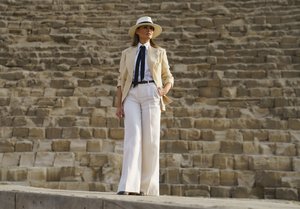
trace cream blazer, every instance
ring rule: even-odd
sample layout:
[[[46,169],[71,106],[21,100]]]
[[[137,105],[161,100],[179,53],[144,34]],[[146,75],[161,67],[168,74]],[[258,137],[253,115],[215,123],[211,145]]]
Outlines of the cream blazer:
[[[157,87],[162,87],[166,84],[170,82],[173,87],[174,79],[171,73],[165,49],[159,47],[155,48],[150,46],[148,49],[147,60],[150,71],[154,81]],[[135,64],[135,59],[137,51],[137,47],[130,47],[122,51],[120,63],[119,74],[117,86],[121,86],[122,96],[122,102],[124,101],[132,85],[134,68]],[[173,101],[165,95],[161,99],[161,110],[165,111],[165,105],[166,105]]]

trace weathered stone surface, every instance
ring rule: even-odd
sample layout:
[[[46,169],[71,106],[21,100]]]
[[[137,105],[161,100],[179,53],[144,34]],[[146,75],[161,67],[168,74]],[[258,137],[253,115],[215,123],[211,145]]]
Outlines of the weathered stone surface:
[[[166,49],[171,70],[176,80],[168,95],[174,100],[162,114],[160,152],[160,178],[162,194],[214,197],[236,197],[294,199],[299,195],[299,181],[296,176],[300,169],[299,159],[300,147],[299,70],[300,64],[299,29],[296,15],[300,12],[298,3],[294,1],[209,1],[198,2],[192,0],[167,2],[157,1],[141,2],[137,0],[133,9],[121,1],[110,2],[81,0],[73,1],[44,1],[42,6],[39,1],[1,1],[0,8],[0,165],[0,179],[4,181],[19,181],[23,184],[60,189],[78,189],[100,191],[116,191],[121,171],[124,131],[124,120],[116,118],[116,87],[121,51],[130,45],[131,39],[125,31],[136,22],[132,17],[133,11],[151,11],[153,20],[163,27],[163,33],[156,41],[162,47]],[[61,15],[60,11],[68,11],[68,16]]]

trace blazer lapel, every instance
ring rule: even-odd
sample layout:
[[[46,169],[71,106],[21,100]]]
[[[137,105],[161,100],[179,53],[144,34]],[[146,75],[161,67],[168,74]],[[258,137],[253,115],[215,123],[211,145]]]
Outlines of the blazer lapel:
[[[133,77],[134,68],[135,64],[135,59],[137,51],[137,47],[132,47],[129,51],[127,55],[127,59],[128,73],[130,77]]]
[[[154,67],[153,67],[155,63],[157,60],[157,49],[150,46],[148,49],[148,53],[147,58],[148,65],[150,69],[152,75],[154,74],[153,69],[154,71]]]

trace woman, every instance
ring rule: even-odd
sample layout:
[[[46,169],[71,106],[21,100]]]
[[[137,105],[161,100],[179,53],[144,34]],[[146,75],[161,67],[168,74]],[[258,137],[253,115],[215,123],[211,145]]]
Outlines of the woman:
[[[146,16],[138,19],[135,25],[129,29],[129,35],[133,38],[133,42],[132,46],[124,50],[121,57],[118,82],[117,87],[117,108],[116,115],[120,118],[124,117],[124,125],[125,129],[123,161],[122,174],[118,190],[118,194],[123,195],[150,195],[159,196],[159,158],[160,122],[161,110],[165,110],[165,106],[169,101],[168,97],[166,96],[173,84],[174,80],[170,70],[165,50],[154,44],[153,39],[161,34],[162,28],[158,25],[153,23],[151,17]]]

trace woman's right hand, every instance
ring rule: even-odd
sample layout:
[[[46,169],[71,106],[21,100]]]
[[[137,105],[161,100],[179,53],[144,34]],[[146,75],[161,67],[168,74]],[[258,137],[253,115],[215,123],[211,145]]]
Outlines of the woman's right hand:
[[[116,115],[119,119],[124,117],[124,113],[123,106],[119,106],[121,107],[117,107],[116,114]]]

